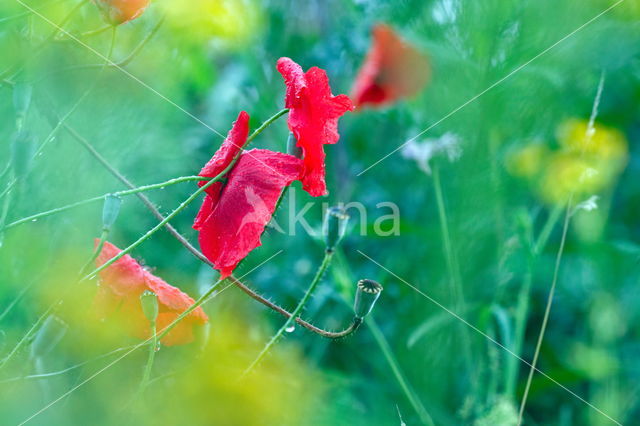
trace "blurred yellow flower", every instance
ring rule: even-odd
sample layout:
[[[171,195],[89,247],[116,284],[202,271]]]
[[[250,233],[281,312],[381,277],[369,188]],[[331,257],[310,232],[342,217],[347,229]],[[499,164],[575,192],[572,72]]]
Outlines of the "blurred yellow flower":
[[[506,165],[508,172],[514,176],[530,179],[533,178],[540,173],[545,165],[550,154],[550,149],[543,143],[535,142],[527,145],[517,150],[512,152],[507,156]]]
[[[561,152],[557,152],[551,156],[543,176],[539,183],[540,193],[544,201],[553,204],[566,202],[572,193],[579,194],[592,194],[606,187],[608,181],[595,164],[573,153]]]
[[[179,35],[196,38],[199,42],[212,38],[218,39],[230,45],[240,45],[248,42],[260,27],[262,15],[255,1],[251,0],[192,0],[190,1],[180,1],[160,2],[158,5],[164,8],[167,15],[167,19],[173,27],[184,30]]]
[[[506,161],[507,170],[511,175],[526,179],[536,187],[543,201],[550,204],[565,203],[572,193],[579,197],[592,195],[611,186],[625,167],[628,157],[628,143],[623,133],[617,130],[597,123],[590,130],[588,121],[572,118],[561,123],[556,130],[556,135],[560,149],[552,150],[545,144],[538,142],[532,142],[508,155]]]
[[[626,138],[620,131],[594,122],[593,130],[590,132],[587,120],[569,119],[560,124],[557,129],[556,134],[559,143],[562,148],[568,151],[596,157],[598,160],[616,162],[625,160],[627,155],[628,149]]]

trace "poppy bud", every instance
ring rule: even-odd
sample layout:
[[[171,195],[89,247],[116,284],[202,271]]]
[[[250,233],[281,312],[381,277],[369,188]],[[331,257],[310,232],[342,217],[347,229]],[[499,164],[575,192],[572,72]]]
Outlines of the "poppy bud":
[[[66,333],[68,325],[58,318],[52,315],[47,318],[36,334],[31,347],[31,357],[35,359],[45,356],[57,345]]]
[[[325,220],[323,226],[323,232],[326,244],[326,250],[330,252],[339,244],[346,232],[349,216],[343,206],[334,206],[327,209]]]
[[[145,316],[149,321],[151,323],[155,323],[158,316],[159,311],[159,307],[157,298],[156,294],[150,291],[146,290],[140,295],[140,300],[143,312]]]
[[[31,102],[32,90],[32,86],[26,83],[22,82],[16,82],[13,88],[13,103],[16,114],[16,118],[18,123],[18,128],[20,128],[28,110]]]
[[[288,137],[287,144],[287,153],[299,159],[303,159],[303,153],[301,148],[297,146],[297,140],[292,132],[290,132]]]
[[[14,136],[11,145],[11,164],[15,179],[17,178],[23,177],[28,174],[31,168],[34,152],[35,154],[35,145],[32,137],[27,132],[17,132]]]
[[[122,201],[120,197],[112,194],[109,194],[105,196],[102,215],[103,229],[110,229],[115,222],[118,216],[120,209]]]
[[[368,315],[373,308],[383,289],[383,287],[378,283],[372,280],[367,279],[358,280],[354,306],[354,312],[356,317],[361,319]]]

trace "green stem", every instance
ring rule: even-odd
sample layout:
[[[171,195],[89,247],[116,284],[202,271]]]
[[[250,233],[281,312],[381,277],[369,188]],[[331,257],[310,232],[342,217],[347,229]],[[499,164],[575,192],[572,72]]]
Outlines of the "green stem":
[[[546,245],[553,229],[560,218],[563,211],[563,205],[556,205],[550,212],[548,217],[534,246],[533,251],[533,255],[536,256],[540,254]]]
[[[109,228],[104,228],[101,234],[100,239],[98,244],[92,253],[92,255],[88,261],[83,266],[80,271],[80,275],[84,274],[85,272],[95,260],[101,252],[110,230]]]
[[[27,332],[16,345],[9,353],[6,357],[0,360],[0,370],[8,364],[9,362],[20,350],[29,340],[48,316],[56,304],[57,302],[49,306],[45,312],[41,315]]]
[[[552,283],[547,299],[547,302],[542,323],[528,376],[522,400],[520,406],[518,420],[518,426],[522,425],[523,416],[533,376],[536,369],[538,359],[541,347],[544,337],[554,297],[559,274],[560,266],[565,245],[570,221],[573,195],[572,194],[567,203],[561,240],[556,258]]]
[[[151,341],[149,344],[149,352],[147,361],[144,370],[143,376],[140,384],[139,393],[143,393],[149,382],[157,348],[158,343],[156,321],[152,321],[150,325],[151,325],[151,332],[152,334]]]
[[[439,168],[436,164],[432,170],[432,174],[437,205],[440,225],[443,241],[444,251],[448,272],[450,278],[455,307],[457,312],[463,312],[467,309],[463,290],[461,282],[461,276],[459,267],[452,243],[449,228],[441,181]],[[467,329],[462,325],[460,325],[460,334],[462,341],[465,361],[469,374],[473,374],[472,368],[470,343]]]
[[[221,180],[231,169],[239,157],[238,154],[232,161],[223,171],[193,193],[159,223],[148,231],[137,240],[108,261],[93,271],[82,278],[81,281],[87,280],[93,278],[98,273],[112,264],[130,252],[143,242],[149,238],[182,211],[212,184]]]
[[[384,335],[371,315],[366,320],[368,326],[371,331],[376,342],[380,348],[395,377],[414,410],[415,410],[422,424],[430,425],[434,425],[433,420],[413,390],[400,368],[399,364],[390,347]]]
[[[127,190],[119,191],[98,196],[57,208],[32,215],[15,221],[6,225],[5,229],[9,228],[44,217],[62,212],[77,207],[100,201],[104,201],[105,196],[109,195],[120,196],[124,196],[136,194],[147,191],[157,189],[161,189],[167,186],[185,182],[209,180],[207,177],[195,176],[183,176],[163,182],[143,186]]]
[[[201,296],[188,308],[183,312],[171,323],[157,334],[156,339],[157,341],[161,341],[163,337],[164,337],[183,319],[200,306],[202,305],[225,280],[220,280],[213,284],[211,288]]]
[[[59,24],[55,25],[54,31],[44,40],[37,46],[32,51],[29,59],[33,60],[44,48],[52,40],[56,37],[61,30],[64,31],[62,28],[78,11],[82,7],[90,0],[81,0],[63,19]],[[25,65],[23,64],[16,67],[15,66],[6,70],[0,74],[0,80],[7,78],[9,75],[13,74],[11,79],[14,80],[17,75],[24,69]],[[37,12],[32,8],[24,3],[20,4],[27,9],[31,13]],[[42,15],[40,15],[41,19]]]
[[[264,122],[263,122],[261,126],[259,127],[248,137],[246,142],[243,147],[247,147],[259,134],[275,121],[283,115],[287,114],[289,111],[288,107],[279,111],[271,117]]]
[[[243,373],[241,377],[244,377],[253,370],[254,367],[259,364],[269,351],[277,342],[300,314],[306,304],[326,271],[331,262],[334,253],[327,251],[320,266],[306,292],[290,316],[262,350],[256,358]]]

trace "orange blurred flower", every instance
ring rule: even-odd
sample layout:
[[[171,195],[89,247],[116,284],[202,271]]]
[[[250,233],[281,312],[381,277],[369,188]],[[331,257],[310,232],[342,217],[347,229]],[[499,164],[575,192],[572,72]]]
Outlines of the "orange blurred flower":
[[[357,108],[365,105],[382,106],[396,101],[401,98],[417,94],[429,81],[431,72],[428,58],[413,47],[405,42],[389,27],[379,23],[373,30],[373,44],[356,78],[352,92],[352,98]]]
[[[129,255],[125,255],[100,272],[100,286],[94,302],[94,306],[102,318],[117,316],[129,327],[128,333],[143,340],[151,336],[149,322],[143,313],[140,301],[140,295],[146,290],[153,292],[157,295],[159,307],[159,314],[156,322],[159,333],[179,316],[183,312],[193,304],[194,300],[186,294],[145,270],[138,262]],[[167,346],[188,343],[193,340],[193,326],[208,323],[208,317],[199,306],[180,322],[161,340]],[[102,250],[96,260],[96,265],[99,267],[122,251],[109,242],[105,242]]]
[[[149,4],[151,0],[94,0],[108,22],[113,25],[118,25],[138,18],[144,11]]]

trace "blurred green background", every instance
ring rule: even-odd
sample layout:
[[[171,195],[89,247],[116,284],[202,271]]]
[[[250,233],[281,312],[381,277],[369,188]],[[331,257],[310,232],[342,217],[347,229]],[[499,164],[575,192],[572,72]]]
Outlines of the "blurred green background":
[[[111,45],[111,30],[87,34],[106,27],[94,3],[81,5],[63,26],[83,43],[53,33],[53,26],[14,0],[0,2],[0,72],[19,69],[18,78],[0,81],[0,168],[8,164],[17,121],[13,98],[24,96],[21,80],[34,90],[23,125],[39,147],[57,125],[47,117],[69,115],[67,122],[128,178],[140,186],[198,172],[223,139],[165,99],[169,99],[224,135],[241,109],[249,112],[253,129],[283,107],[284,85],[274,66],[278,57],[289,56],[304,67],[326,68],[334,94],[347,93],[370,45],[372,25],[385,22],[431,59],[432,81],[419,95],[386,108],[347,113],[340,121],[341,142],[326,148],[329,197],[313,201],[294,183],[295,203],[316,202],[304,217],[320,230],[323,203],[358,201],[368,207],[367,235],[360,235],[357,219],[303,317],[331,330],[348,325],[356,280],[369,277],[386,287],[370,321],[348,339],[328,341],[299,328],[288,335],[244,383],[237,378],[284,321],[231,286],[204,306],[210,318],[210,335],[189,346],[162,348],[158,353],[151,383],[142,400],[136,394],[147,352],[140,349],[84,383],[124,352],[110,352],[139,342],[115,330],[89,322],[95,283],[75,283],[77,271],[88,260],[101,228],[101,205],[92,204],[9,229],[0,236],[0,356],[7,356],[54,300],[63,295],[45,350],[36,353],[32,336],[0,370],[0,424],[18,424],[76,386],[82,385],[28,423],[45,425],[84,424],[357,425],[362,424],[515,425],[530,368],[513,355],[532,361],[562,236],[564,205],[572,192],[574,205],[596,194],[599,208],[571,215],[547,332],[541,345],[538,367],[567,389],[535,373],[523,420],[530,425],[599,425],[636,423],[640,413],[639,328],[640,193],[638,139],[640,135],[640,3],[636,0],[524,0],[356,0],[231,0],[155,0],[141,17],[117,28],[112,56],[128,72],[102,65]],[[3,173],[1,186],[7,221],[124,188],[63,128],[34,160],[30,172],[6,195],[13,173]],[[300,299],[322,257],[323,242],[299,228],[295,236],[266,231],[263,242],[236,271],[251,287],[291,310]],[[132,254],[168,282],[197,298],[217,277],[163,230],[135,250]],[[462,156],[456,163],[439,156],[431,162],[438,175],[428,175],[398,151],[361,175],[357,174],[436,122],[418,141],[452,132],[461,140]],[[109,241],[124,248],[157,223],[137,199],[127,196]],[[448,266],[434,183],[440,177],[453,260],[458,266],[465,304],[457,298]],[[600,80],[603,84],[593,143],[587,159],[566,154],[589,119]],[[24,0],[49,21],[60,24],[80,2],[76,0]],[[376,208],[378,202],[396,202],[401,212],[400,235],[375,236],[374,220],[390,211]],[[166,214],[196,189],[187,182],[147,194]],[[258,137],[254,146],[285,151],[288,131],[283,118]],[[171,222],[192,241],[198,241],[191,224],[198,207],[196,202]],[[441,122],[449,113],[543,52],[531,63]],[[409,286],[407,282],[475,326],[475,330]],[[534,243],[549,230],[548,241],[535,252]],[[583,170],[594,171],[596,178],[585,183]],[[286,223],[287,210],[282,208],[277,221]],[[64,371],[47,377],[27,376]],[[391,274],[358,252],[382,264]]]

